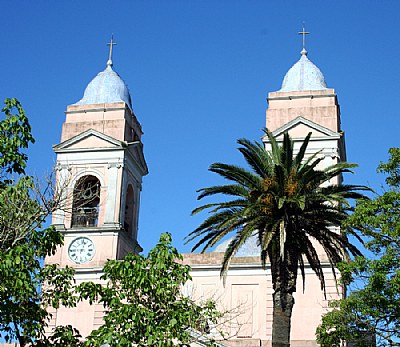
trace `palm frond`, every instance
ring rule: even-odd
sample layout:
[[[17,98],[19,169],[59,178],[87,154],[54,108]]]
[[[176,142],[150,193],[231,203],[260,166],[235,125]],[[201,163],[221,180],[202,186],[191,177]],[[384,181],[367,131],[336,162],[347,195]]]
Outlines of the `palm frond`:
[[[204,210],[209,209],[208,213],[212,213],[220,211],[222,209],[226,209],[241,208],[245,207],[248,203],[248,199],[235,199],[237,200],[226,201],[228,202],[216,203],[206,204],[198,207],[193,210],[191,214],[192,215],[194,215]]]
[[[197,200],[199,200],[207,196],[218,194],[229,195],[234,196],[247,197],[248,195],[248,189],[247,189],[242,185],[236,184],[232,184],[230,185],[226,185],[214,186],[197,190],[200,194],[198,195]]]
[[[225,252],[221,270],[220,274],[223,279],[225,286],[226,275],[233,257],[244,243],[251,237],[254,231],[251,227],[246,225],[239,231],[231,241],[228,246]]]
[[[287,131],[284,135],[283,143],[281,149],[280,158],[281,156],[280,161],[283,166],[285,170],[286,174],[289,174],[293,166],[293,148],[294,144],[290,137]]]
[[[250,188],[259,186],[261,179],[256,175],[248,171],[243,168],[237,166],[220,163],[215,163],[210,166],[209,171],[214,172],[227,179],[243,185],[245,187]]]
[[[312,133],[310,131],[307,136],[305,138],[295,158],[294,163],[295,167],[299,167],[303,161],[304,160],[304,156]]]
[[[304,295],[305,289],[305,273],[304,260],[302,255],[300,258],[299,256],[299,267],[301,272],[302,280],[302,287],[303,293]]]
[[[236,219],[240,221],[241,219],[235,211],[231,209],[228,209],[214,214],[209,217],[194,230],[188,234],[185,238],[187,243],[200,236],[213,230],[219,230],[221,225],[228,223],[232,220]]]
[[[268,129],[263,129],[267,136],[269,140],[270,146],[271,144],[271,149],[270,154],[274,164],[276,165],[280,163],[280,153],[281,151],[277,141],[276,140],[272,133],[267,130]]]
[[[193,250],[201,248],[202,252],[215,245],[229,235],[235,234],[226,250],[220,274],[225,277],[233,257],[248,238],[255,233],[261,250],[261,259],[263,267],[270,261],[274,287],[289,286],[289,280],[296,276],[299,266],[303,280],[305,280],[305,267],[309,265],[321,283],[321,289],[325,291],[324,267],[311,239],[315,239],[321,246],[335,277],[338,262],[352,255],[360,254],[359,250],[349,242],[346,234],[338,232],[352,208],[348,199],[364,199],[363,192],[368,191],[369,187],[354,185],[337,185],[331,184],[334,178],[352,170],[357,165],[346,163],[338,163],[325,168],[320,168],[320,163],[325,159],[320,151],[306,157],[307,147],[311,138],[310,132],[304,140],[298,152],[294,155],[294,142],[286,132],[280,146],[270,131],[265,130],[272,150],[265,150],[263,144],[243,139],[238,140],[239,149],[251,170],[234,165],[219,163],[212,164],[209,169],[232,183],[199,189],[198,199],[216,195],[229,196],[228,201],[206,204],[193,210],[192,215],[207,210],[210,214],[200,225],[186,237],[187,242],[196,240]],[[287,290],[295,290],[292,282]],[[347,232],[358,235],[353,229]]]
[[[302,243],[303,250],[302,254],[304,254],[307,260],[309,265],[316,275],[320,282],[321,290],[323,290],[325,295],[325,283],[324,274],[318,254],[314,246],[308,237],[303,237],[301,241]],[[304,261],[303,263],[303,267],[302,271],[306,271],[304,269]],[[305,281],[305,277],[303,277],[303,281],[304,281]],[[303,286],[305,285],[304,282],[303,282]]]
[[[263,178],[271,175],[272,159],[268,152],[265,151],[263,145],[257,142],[251,142],[245,139],[239,139],[238,142],[242,147],[239,148],[239,150],[242,154],[247,162],[254,171],[258,175]]]

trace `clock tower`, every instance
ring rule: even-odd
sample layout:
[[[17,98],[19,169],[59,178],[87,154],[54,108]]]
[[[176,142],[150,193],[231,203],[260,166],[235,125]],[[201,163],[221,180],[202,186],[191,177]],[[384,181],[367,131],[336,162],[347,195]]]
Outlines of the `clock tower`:
[[[149,172],[143,155],[142,128],[133,111],[129,90],[119,75],[113,70],[112,55],[113,42],[111,39],[109,59],[105,70],[99,73],[88,85],[81,100],[67,107],[65,121],[62,128],[61,142],[53,147],[57,156],[56,167],[56,179],[61,198],[61,207],[53,215],[53,225],[65,234],[64,245],[58,249],[55,255],[46,259],[46,263],[75,267],[77,283],[88,280],[100,282],[102,268],[108,259],[121,259],[129,252],[139,253],[142,249],[137,241],[138,231],[138,217],[142,177]],[[85,336],[102,324],[103,307],[82,302],[76,309],[61,308],[52,312],[53,316],[49,328],[59,325],[71,324]]]

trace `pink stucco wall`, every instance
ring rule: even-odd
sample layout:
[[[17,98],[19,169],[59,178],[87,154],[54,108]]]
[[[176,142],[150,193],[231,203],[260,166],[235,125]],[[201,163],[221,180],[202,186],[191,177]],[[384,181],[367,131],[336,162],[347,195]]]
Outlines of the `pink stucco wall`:
[[[273,291],[271,277],[269,269],[262,269],[259,257],[241,257],[235,258],[228,273],[225,286],[220,276],[220,265],[224,254],[215,252],[202,254],[196,253],[184,254],[184,263],[192,266],[192,283],[185,290],[195,299],[200,301],[209,298],[215,299],[218,303],[221,312],[228,312],[224,319],[223,329],[228,340],[224,344],[235,346],[270,346],[272,333],[272,295]],[[336,286],[333,275],[328,265],[325,272],[326,282],[326,298],[320,288],[319,280],[310,269],[306,269],[305,292],[300,275],[298,279],[297,290],[295,294],[295,306],[293,311],[291,333],[291,346],[316,346],[315,337],[315,330],[319,323],[323,313],[327,312],[329,300],[336,299],[341,296],[341,288]]]

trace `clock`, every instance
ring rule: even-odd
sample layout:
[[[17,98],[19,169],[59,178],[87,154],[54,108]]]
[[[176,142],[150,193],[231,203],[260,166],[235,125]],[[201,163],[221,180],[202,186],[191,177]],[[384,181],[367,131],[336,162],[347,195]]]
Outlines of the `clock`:
[[[68,250],[68,255],[72,261],[78,264],[82,264],[87,262],[91,260],[95,253],[95,249],[93,241],[86,237],[76,237],[70,244]]]

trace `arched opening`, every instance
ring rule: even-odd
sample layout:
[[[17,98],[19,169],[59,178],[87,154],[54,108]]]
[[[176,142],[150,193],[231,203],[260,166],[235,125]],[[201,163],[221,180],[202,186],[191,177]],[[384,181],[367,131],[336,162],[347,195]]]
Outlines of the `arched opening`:
[[[73,195],[72,218],[72,226],[93,227],[98,225],[98,219],[100,200],[100,181],[95,176],[89,175],[79,179],[74,188]]]
[[[135,200],[134,193],[133,189],[131,185],[128,185],[125,201],[125,211],[124,224],[124,228],[129,234],[133,236],[134,223],[135,219],[134,220],[135,210],[134,211],[135,204]]]

